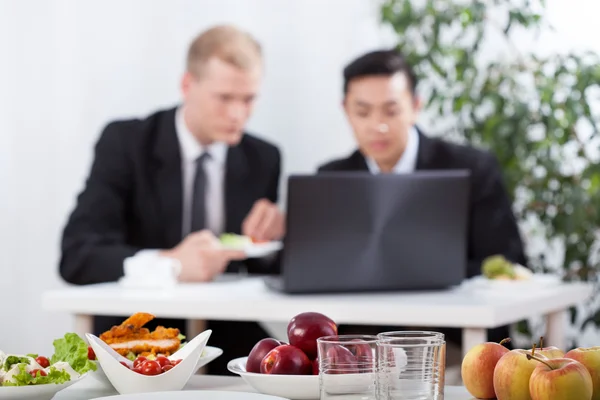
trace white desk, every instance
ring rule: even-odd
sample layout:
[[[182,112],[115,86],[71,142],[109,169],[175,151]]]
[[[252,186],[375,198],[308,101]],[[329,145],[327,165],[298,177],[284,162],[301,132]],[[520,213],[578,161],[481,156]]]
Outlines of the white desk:
[[[112,387],[102,384],[98,381],[90,378],[87,378],[58,393],[52,400],[90,400],[96,398],[108,396],[113,396],[119,394]],[[227,376],[199,376],[192,377],[190,381],[183,390],[206,390],[229,391],[257,393],[239,377]],[[451,386],[447,386],[445,390],[445,400],[464,400],[472,398],[463,387]]]
[[[268,290],[260,277],[230,279],[204,284],[183,284],[169,291],[124,289],[115,283],[73,287],[43,293],[43,307],[47,310],[71,313],[76,316],[75,332],[83,333],[91,331],[92,315],[112,315],[126,317],[136,312],[145,311],[164,318],[183,318],[191,320],[223,320],[277,322],[287,323],[291,317],[301,312],[316,311],[328,315],[339,324],[385,325],[463,328],[463,354],[476,344],[487,340],[486,329],[514,323],[527,318],[546,315],[548,319],[545,343],[564,349],[566,345],[565,336],[568,308],[586,300],[592,293],[592,285],[581,283],[564,284],[506,295],[488,295],[460,288],[437,292],[319,295],[286,295]]]

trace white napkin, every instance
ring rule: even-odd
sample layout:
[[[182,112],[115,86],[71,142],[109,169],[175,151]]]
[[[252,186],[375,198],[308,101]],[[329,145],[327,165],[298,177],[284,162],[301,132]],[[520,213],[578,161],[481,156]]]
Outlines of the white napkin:
[[[151,289],[160,288],[170,288],[177,284],[181,266],[178,260],[166,257],[159,256],[158,251],[141,251],[135,255],[124,260],[124,276],[119,280],[120,285],[130,288],[147,288]]]

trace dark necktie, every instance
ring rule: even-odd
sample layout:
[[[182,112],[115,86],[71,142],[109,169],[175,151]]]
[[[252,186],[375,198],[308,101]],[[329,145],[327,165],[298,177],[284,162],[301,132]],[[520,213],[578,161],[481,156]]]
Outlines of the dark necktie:
[[[204,166],[205,162],[211,156],[207,153],[203,153],[196,161],[196,172],[194,180],[191,214],[191,232],[199,231],[206,228],[206,182],[207,180]]]

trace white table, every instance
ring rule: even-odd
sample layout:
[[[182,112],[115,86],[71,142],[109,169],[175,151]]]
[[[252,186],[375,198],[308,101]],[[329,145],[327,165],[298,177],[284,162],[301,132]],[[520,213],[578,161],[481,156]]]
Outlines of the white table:
[[[196,375],[190,381],[183,390],[207,390],[230,391],[256,393],[256,391],[249,386],[240,377]],[[102,383],[92,378],[87,378],[58,393],[52,400],[91,400],[99,397],[119,395],[112,387]],[[464,388],[453,386],[447,386],[445,389],[445,400],[466,400],[472,398]]]
[[[514,323],[527,318],[546,315],[548,319],[545,343],[565,349],[566,343],[567,309],[586,300],[592,294],[592,286],[584,283],[567,283],[507,294],[497,293],[493,295],[460,287],[438,292],[384,293],[321,295],[287,295],[268,290],[261,277],[226,279],[206,284],[183,284],[172,289],[160,291],[156,290],[125,289],[114,283],[72,287],[43,293],[43,307],[47,310],[71,313],[76,316],[75,331],[79,333],[91,332],[92,326],[92,315],[112,315],[126,317],[141,310],[165,318],[183,318],[191,320],[221,320],[279,322],[287,323],[291,317],[301,312],[316,311],[326,314],[340,324],[386,325],[463,328],[463,354],[476,344],[487,340],[487,329]]]

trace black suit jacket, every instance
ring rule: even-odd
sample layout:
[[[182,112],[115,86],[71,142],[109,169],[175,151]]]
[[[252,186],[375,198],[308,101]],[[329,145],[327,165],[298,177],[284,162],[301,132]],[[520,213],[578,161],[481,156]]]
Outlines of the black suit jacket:
[[[468,258],[467,275],[471,277],[480,274],[482,261],[485,257],[496,254],[501,254],[511,261],[526,265],[526,260],[521,239],[515,218],[512,211],[512,205],[503,183],[501,170],[495,157],[489,152],[428,137],[419,132],[419,145],[416,170],[467,169],[471,171],[470,216],[468,239]],[[332,161],[318,168],[319,172],[332,171],[369,171],[365,159],[359,151],[356,151],[347,158]]]
[[[143,120],[135,119],[112,122],[105,127],[95,147],[95,156],[87,182],[64,229],[61,247],[60,274],[68,283],[82,284],[115,281],[123,275],[123,260],[142,249],[166,249],[174,247],[182,240],[182,212],[183,192],[181,158],[175,127],[175,108],[154,113]],[[225,178],[225,232],[240,233],[242,222],[257,199],[266,198],[275,203],[278,199],[281,155],[275,146],[245,133],[240,143],[228,149]],[[244,263],[250,273],[276,273],[275,262],[267,264],[260,260],[249,260]],[[235,271],[241,263],[231,263],[228,271]]]

